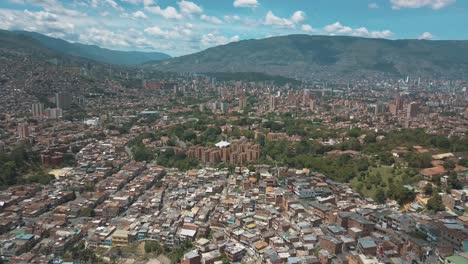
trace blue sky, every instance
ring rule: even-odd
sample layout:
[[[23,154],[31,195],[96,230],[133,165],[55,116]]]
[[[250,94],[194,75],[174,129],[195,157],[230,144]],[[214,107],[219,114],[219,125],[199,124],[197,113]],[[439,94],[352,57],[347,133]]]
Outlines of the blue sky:
[[[75,42],[98,45],[102,47],[121,50],[161,51],[174,56],[192,53],[214,46],[239,40],[293,34],[340,35],[396,39],[468,39],[468,1],[464,0],[190,0],[0,0],[0,29],[33,31]]]

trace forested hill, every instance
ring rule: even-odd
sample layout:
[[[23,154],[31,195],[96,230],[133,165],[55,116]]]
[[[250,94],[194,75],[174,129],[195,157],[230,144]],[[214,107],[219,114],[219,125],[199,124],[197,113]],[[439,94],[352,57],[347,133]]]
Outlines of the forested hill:
[[[164,71],[201,73],[208,72],[258,72],[300,79],[335,78],[355,78],[381,76],[416,76],[436,78],[468,79],[468,41],[395,40],[362,38],[358,37],[332,36],[291,35],[255,40],[246,40],[215,47],[193,54],[147,64],[149,66]]]

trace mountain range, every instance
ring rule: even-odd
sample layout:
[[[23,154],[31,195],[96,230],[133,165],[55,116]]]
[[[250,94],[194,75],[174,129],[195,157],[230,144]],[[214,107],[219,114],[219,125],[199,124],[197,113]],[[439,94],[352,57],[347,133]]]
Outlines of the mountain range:
[[[31,38],[31,39],[35,40],[46,48],[59,53],[72,56],[84,58],[103,63],[119,65],[136,65],[151,61],[155,61],[170,58],[170,56],[164,53],[156,52],[122,51],[112,50],[103,48],[93,45],[88,45],[77,43],[71,43],[61,39],[51,37],[34,32],[20,31],[11,31],[9,32],[25,39]],[[6,34],[7,31],[3,32]]]
[[[239,72],[257,72],[301,79],[327,79],[375,77],[386,77],[417,76],[435,78],[468,79],[468,41],[395,40],[340,36],[289,35],[256,40],[246,40],[215,47],[193,54],[156,62],[147,63],[146,66],[159,70],[184,73]]]
[[[163,53],[151,52],[118,51],[101,48],[97,46],[74,43],[32,32],[0,30],[0,51],[3,49],[24,52],[47,60],[58,56],[70,60],[84,59],[102,63],[118,65],[131,65],[159,71],[182,73],[203,73],[229,79],[241,77],[248,73],[251,78],[261,76],[279,76],[301,80],[334,79],[357,79],[379,77],[398,77],[413,76],[433,78],[468,79],[468,41],[443,40],[439,41],[421,40],[395,40],[340,36],[289,35],[256,40],[244,40],[210,48],[200,52],[175,58]]]

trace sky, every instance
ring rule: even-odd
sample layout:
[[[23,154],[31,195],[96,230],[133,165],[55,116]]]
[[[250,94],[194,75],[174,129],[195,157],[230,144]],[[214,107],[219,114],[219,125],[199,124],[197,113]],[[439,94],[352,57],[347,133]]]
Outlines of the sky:
[[[0,0],[0,29],[33,31],[74,42],[97,45],[102,47],[119,50],[160,51],[175,56],[189,54],[215,46],[247,39],[256,39],[293,34],[330,35],[344,35],[377,38],[400,39],[430,39],[434,40],[457,39],[468,39],[468,0],[189,0]]]

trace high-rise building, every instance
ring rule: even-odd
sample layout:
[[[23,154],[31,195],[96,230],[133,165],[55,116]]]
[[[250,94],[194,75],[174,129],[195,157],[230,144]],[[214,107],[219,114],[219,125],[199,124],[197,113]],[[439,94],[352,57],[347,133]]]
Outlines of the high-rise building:
[[[379,102],[375,105],[375,115],[378,115],[386,112],[387,110],[387,105],[383,103]]]
[[[70,107],[72,103],[72,95],[68,93],[60,92],[58,93],[56,93],[56,97],[55,100],[56,104],[56,108],[66,109],[70,108]]]
[[[35,103],[33,104],[32,105],[32,116],[34,117],[38,117],[43,116],[44,112],[44,105],[41,103]]]
[[[224,113],[226,113],[228,110],[228,104],[225,102],[221,102],[220,105],[220,110]]]
[[[77,104],[81,106],[85,105],[86,101],[86,98],[83,96],[78,96],[77,98],[76,96],[76,100]]]
[[[28,138],[29,136],[29,128],[28,124],[24,123],[20,123],[22,124],[18,124],[18,129],[17,127],[18,133],[19,138]]]
[[[63,112],[61,108],[51,108],[53,109],[48,109],[48,116],[53,119],[57,119],[62,117],[63,113]]]
[[[396,113],[398,113],[398,112],[403,110],[403,101],[400,94],[399,87],[398,87],[396,95],[395,103],[396,107]]]
[[[276,109],[276,97],[274,95],[270,95],[269,108],[270,111],[275,111]]]
[[[415,102],[411,102],[408,106],[407,111],[407,117],[408,119],[413,118],[417,116],[419,111],[419,104]]]
[[[316,109],[316,100],[314,99],[310,99],[309,104],[310,110],[312,110],[312,111]]]
[[[241,94],[240,98],[239,99],[239,109],[241,110],[246,108],[247,104],[247,98],[244,91]]]
[[[398,111],[397,108],[396,104],[392,103],[390,103],[388,107],[389,107],[389,112],[394,115],[396,115]]]

